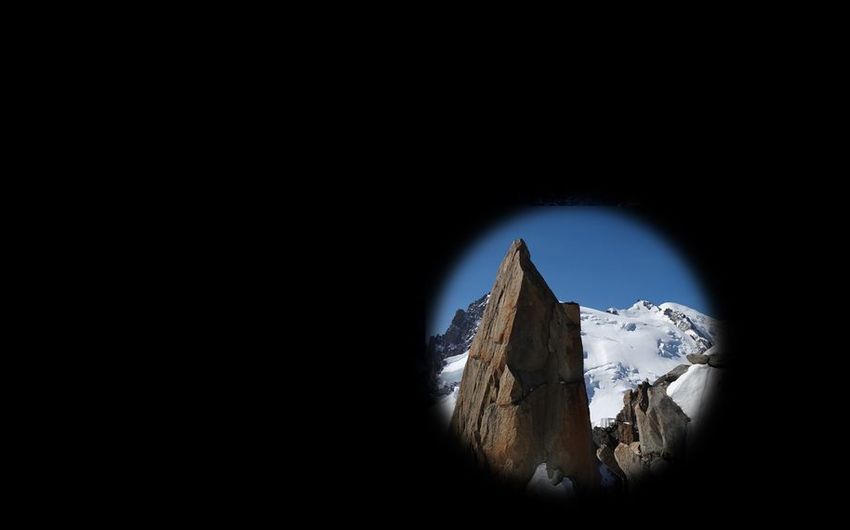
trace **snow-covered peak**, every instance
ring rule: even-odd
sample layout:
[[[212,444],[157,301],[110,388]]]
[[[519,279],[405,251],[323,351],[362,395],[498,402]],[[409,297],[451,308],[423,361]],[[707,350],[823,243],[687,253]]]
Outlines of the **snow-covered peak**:
[[[658,307],[650,301],[641,299],[636,301],[633,305],[624,311],[660,311]]]
[[[711,340],[712,344],[716,342],[721,333],[720,325],[715,319],[689,307],[681,304],[670,302],[666,302],[659,305],[660,310],[669,316],[675,316],[676,313],[686,316],[698,333],[702,336]]]
[[[681,312],[689,316],[701,319],[710,318],[703,314],[687,306],[673,302],[665,302],[657,306],[662,310],[666,309],[670,309],[676,311]]]
[[[705,351],[704,339],[691,329],[686,329],[655,305],[645,301],[641,301],[627,309],[603,312],[592,308],[580,307],[581,335],[585,358],[584,362],[585,382],[590,403],[591,420],[596,424],[603,418],[613,418],[623,408],[622,394],[645,380],[651,383],[680,364],[689,364],[685,355]]]

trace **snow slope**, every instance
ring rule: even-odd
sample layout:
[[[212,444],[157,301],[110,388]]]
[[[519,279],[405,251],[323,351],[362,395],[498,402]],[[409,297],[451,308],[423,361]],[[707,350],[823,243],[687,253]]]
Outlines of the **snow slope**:
[[[668,309],[682,313],[686,315],[692,323],[696,329],[698,333],[706,337],[714,337],[716,343],[716,339],[720,333],[720,329],[716,320],[686,306],[670,302],[666,302],[658,306],[662,311]]]
[[[709,401],[709,393],[716,383],[715,379],[718,375],[718,369],[713,368],[706,364],[696,364],[690,366],[688,370],[675,381],[669,384],[667,388],[667,393],[681,408],[686,415],[690,418],[689,429],[693,428],[699,422],[703,408]]]
[[[580,308],[586,386],[590,405],[591,420],[595,425],[603,418],[613,418],[623,407],[622,395],[625,391],[633,389],[644,379],[651,383],[680,364],[689,364],[684,356],[700,351],[700,346],[690,333],[684,331],[664,313],[663,308],[644,301],[639,301],[629,308],[617,310],[615,314],[584,307]],[[715,324],[712,319],[684,306],[673,304],[692,321],[691,316],[680,309],[685,309],[701,322],[705,329]]]
[[[714,319],[683,305],[668,302],[657,306],[642,299],[629,308],[603,311],[580,306],[581,336],[584,352],[585,381],[590,405],[591,422],[597,426],[602,418],[614,418],[622,408],[624,391],[634,389],[643,379],[652,382],[680,364],[689,364],[684,356],[701,351],[699,336],[716,344],[718,324]],[[468,352],[446,359],[447,363],[439,377],[441,383],[455,387],[452,392],[437,404],[448,423],[457,397],[459,383],[467,359]],[[684,314],[691,325],[683,324],[682,319],[664,313],[666,309]]]
[[[464,354],[445,358],[446,364],[439,376],[439,384],[442,386],[453,387],[452,391],[447,395],[441,398],[437,405],[440,416],[444,419],[447,426],[450,422],[459,391],[459,386],[468,357],[469,349]]]

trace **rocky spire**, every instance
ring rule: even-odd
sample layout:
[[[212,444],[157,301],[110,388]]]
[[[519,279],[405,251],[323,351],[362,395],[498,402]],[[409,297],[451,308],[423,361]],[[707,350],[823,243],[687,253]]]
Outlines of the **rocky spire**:
[[[583,375],[583,352],[580,335],[579,306],[574,303],[560,304],[533,264],[526,243],[520,239],[513,242],[501,264],[478,332],[471,345],[452,420],[452,429],[466,448],[489,470],[500,476],[525,482],[530,479],[539,463],[546,462],[550,472],[572,478],[579,493],[598,487],[599,477],[592,439],[588,404]]]

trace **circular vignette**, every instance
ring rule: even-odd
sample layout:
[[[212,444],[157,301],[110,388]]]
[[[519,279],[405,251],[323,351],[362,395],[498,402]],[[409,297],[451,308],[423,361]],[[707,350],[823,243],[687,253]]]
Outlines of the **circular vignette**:
[[[457,344],[471,345],[469,331],[486,317],[467,307],[491,289],[500,272],[500,264],[514,240],[523,239],[532,263],[560,302],[574,301],[581,305],[582,368],[595,449],[604,452],[597,458],[603,479],[615,482],[618,495],[627,489],[631,497],[640,493],[635,485],[639,483],[645,488],[684,466],[674,465],[696,454],[701,426],[714,417],[706,389],[718,386],[706,373],[716,376],[726,370],[727,360],[709,364],[702,354],[718,355],[722,341],[722,324],[709,318],[716,313],[712,295],[703,286],[706,282],[682,245],[675,244],[670,230],[635,212],[623,208],[571,206],[532,208],[513,212],[484,229],[446,271],[427,312],[428,354],[435,358],[434,389],[438,399],[432,410],[435,429],[448,430],[456,438],[456,429],[448,429],[447,413],[454,407],[465,368],[464,354],[457,352]],[[644,418],[640,420],[623,409],[623,394],[630,391],[644,416],[660,417],[656,421],[660,427],[670,424],[667,438],[675,438],[676,414],[685,414],[684,448],[665,447],[665,443],[679,445],[676,440],[667,439],[660,431],[660,446]],[[569,497],[568,481],[548,487],[546,482],[558,481],[559,470],[541,469],[538,465],[527,486],[543,496]],[[640,462],[624,470],[617,460],[626,461],[621,444],[630,440],[624,424],[633,424]],[[523,379],[523,374],[509,375],[526,389],[535,389],[533,378]],[[478,463],[488,458],[486,449],[478,450]],[[500,474],[484,466],[494,479]],[[640,439],[640,424],[648,432]],[[646,477],[637,479],[643,467]]]

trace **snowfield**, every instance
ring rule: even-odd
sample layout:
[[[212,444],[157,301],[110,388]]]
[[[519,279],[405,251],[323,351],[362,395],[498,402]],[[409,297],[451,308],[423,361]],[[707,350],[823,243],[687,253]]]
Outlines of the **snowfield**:
[[[716,344],[719,327],[717,321],[689,307],[669,302],[657,306],[642,299],[627,309],[611,309],[604,311],[580,306],[581,336],[584,352],[584,373],[592,423],[597,426],[603,418],[614,418],[622,408],[624,391],[633,389],[645,379],[651,383],[680,364],[690,364],[686,358],[687,354],[700,352],[699,336]],[[696,414],[707,380],[707,374],[702,374],[696,365],[668,387],[668,392],[689,416]],[[447,363],[438,378],[442,384],[456,388],[438,403],[440,414],[449,422],[457,397],[459,386],[469,351],[446,359]],[[688,326],[663,313],[667,309],[684,314],[693,326]]]
[[[690,366],[688,370],[675,381],[669,384],[667,388],[667,393],[681,408],[686,415],[690,418],[689,429],[693,429],[699,422],[703,408],[709,401],[709,392],[715,383],[715,379],[718,375],[718,370],[706,364],[696,364]]]
[[[440,383],[444,385],[456,385],[450,394],[444,397],[439,401],[437,406],[440,415],[445,421],[446,427],[449,424],[456,402],[459,390],[459,386],[468,357],[469,349],[464,354],[445,358],[446,364],[439,377]]]

